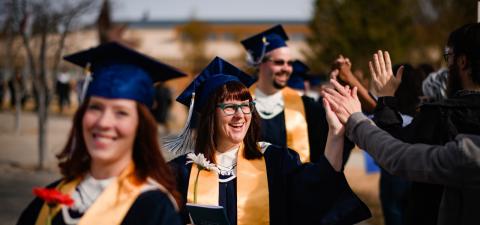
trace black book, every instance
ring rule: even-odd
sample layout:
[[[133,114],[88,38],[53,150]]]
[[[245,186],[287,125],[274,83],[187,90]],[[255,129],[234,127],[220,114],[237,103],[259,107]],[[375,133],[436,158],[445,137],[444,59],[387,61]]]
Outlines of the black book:
[[[205,205],[188,203],[187,202],[186,207],[190,215],[193,224],[198,225],[230,225],[227,218],[225,210],[222,206],[209,205]]]

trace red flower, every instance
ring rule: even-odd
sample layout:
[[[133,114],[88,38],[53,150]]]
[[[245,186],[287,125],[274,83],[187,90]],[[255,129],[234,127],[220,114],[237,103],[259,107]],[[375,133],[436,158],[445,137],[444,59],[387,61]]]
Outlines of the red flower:
[[[59,204],[63,204],[69,206],[73,205],[74,202],[72,198],[67,194],[63,194],[59,191],[57,189],[51,188],[52,189],[46,188],[34,188],[33,191],[34,195],[44,200],[49,206],[53,206]]]

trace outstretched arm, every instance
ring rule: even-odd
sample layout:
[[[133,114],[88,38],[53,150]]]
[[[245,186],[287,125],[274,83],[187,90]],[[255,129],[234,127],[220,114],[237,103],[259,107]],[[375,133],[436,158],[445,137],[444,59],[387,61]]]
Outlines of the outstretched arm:
[[[358,88],[358,95],[360,100],[362,104],[362,109],[364,112],[371,113],[375,108],[377,103],[370,95],[368,91],[352,72],[352,65],[349,59],[340,55],[335,62],[335,67],[337,71],[333,73],[338,73],[338,78],[348,84],[349,86]]]
[[[326,118],[329,125],[329,129],[325,149],[325,156],[333,168],[338,172],[342,169],[343,159],[344,138],[345,128],[343,124],[339,120],[335,114],[332,110],[327,100],[323,98],[323,102],[326,113]]]

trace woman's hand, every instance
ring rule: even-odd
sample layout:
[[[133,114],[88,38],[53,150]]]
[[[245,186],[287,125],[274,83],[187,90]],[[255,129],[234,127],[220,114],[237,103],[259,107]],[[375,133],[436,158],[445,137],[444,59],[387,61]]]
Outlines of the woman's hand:
[[[324,98],[323,99],[323,103],[326,113],[326,117],[329,127],[329,132],[332,132],[332,134],[337,135],[344,135],[345,129],[344,125],[342,123],[337,116],[333,111],[330,106],[329,102]]]
[[[369,66],[372,77],[372,81],[373,87],[378,97],[389,96],[394,96],[395,92],[398,88],[401,82],[402,77],[403,73],[403,65],[398,69],[396,77],[393,74],[391,62],[389,54],[387,51],[383,52],[380,50],[373,55],[373,63],[369,60]]]
[[[358,98],[357,93],[357,88],[350,89],[348,85],[344,86],[340,85],[337,81],[331,79],[330,83],[334,86],[335,90],[330,88],[324,89],[323,96],[326,100],[330,109],[334,112],[341,123],[345,124],[350,116],[352,114],[356,112],[361,112],[361,104]]]

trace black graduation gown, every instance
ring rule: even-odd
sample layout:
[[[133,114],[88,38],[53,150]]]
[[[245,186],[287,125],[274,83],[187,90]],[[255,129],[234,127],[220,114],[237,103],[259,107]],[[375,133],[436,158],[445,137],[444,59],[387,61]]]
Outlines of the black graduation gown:
[[[172,203],[166,194],[158,190],[152,190],[141,193],[137,198],[125,216],[121,224],[124,225],[138,224],[147,225],[178,225],[182,223],[178,213],[176,212]],[[44,201],[38,198],[35,198],[22,213],[16,225],[34,225],[44,203]],[[52,219],[52,225],[65,225],[61,211]],[[60,181],[55,182],[47,186],[50,188],[57,186]]]
[[[326,120],[326,114],[321,101],[317,102],[312,98],[306,96],[302,96],[302,99],[306,116],[308,134],[310,150],[310,162],[318,162],[321,156],[323,155],[326,144],[328,133],[328,124]],[[284,111],[270,119],[265,119],[261,118],[261,140],[273,144],[287,147],[286,138],[285,116]],[[345,137],[344,152],[344,162],[346,162],[354,145],[354,144]]]
[[[298,224],[353,224],[371,217],[369,209],[351,190],[343,174],[335,171],[330,165],[325,157],[320,157],[318,163],[311,163],[301,164],[297,153],[293,150],[272,145],[266,149],[264,154],[267,170],[269,194],[270,224],[275,225]],[[227,214],[232,225],[236,225],[236,179],[225,183],[219,183],[219,204],[226,208]],[[183,155],[169,162],[177,179],[177,185],[185,201],[187,197],[191,164],[185,165],[187,156]],[[189,222],[187,213],[184,209],[181,213],[185,223]]]

